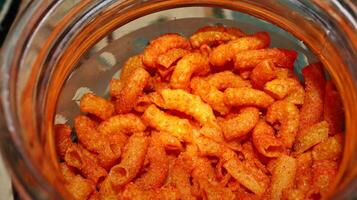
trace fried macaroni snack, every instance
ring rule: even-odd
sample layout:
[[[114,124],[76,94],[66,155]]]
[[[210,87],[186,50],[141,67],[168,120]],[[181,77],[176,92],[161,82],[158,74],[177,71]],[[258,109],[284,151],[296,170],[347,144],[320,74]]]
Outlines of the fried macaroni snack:
[[[310,64],[301,71],[305,82],[300,81],[293,68],[298,53],[293,50],[271,47],[269,32],[259,32],[247,35],[235,27],[207,26],[198,30],[188,38],[178,34],[170,33],[159,36],[151,41],[142,53],[129,58],[125,63],[118,79],[112,79],[109,86],[109,99],[103,98],[91,93],[85,94],[80,101],[81,114],[75,117],[72,127],[66,124],[55,124],[54,129],[54,139],[64,186],[76,200],[239,200],[307,200],[326,199],[333,189],[335,178],[341,162],[344,142],[344,112],[341,98],[331,80],[326,82],[322,64]]]

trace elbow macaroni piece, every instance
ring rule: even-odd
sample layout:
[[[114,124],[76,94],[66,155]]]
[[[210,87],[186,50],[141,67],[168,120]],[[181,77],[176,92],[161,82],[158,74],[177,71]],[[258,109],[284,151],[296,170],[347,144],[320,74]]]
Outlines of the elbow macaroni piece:
[[[220,45],[212,51],[210,55],[209,60],[212,65],[216,67],[222,67],[228,64],[233,60],[235,55],[240,52],[247,50],[252,50],[266,48],[270,45],[270,38],[268,33],[266,32],[259,32],[252,35],[248,36],[241,37],[237,39],[235,39],[225,44]]]
[[[317,123],[302,131],[297,138],[296,142],[294,145],[294,150],[299,153],[305,152],[307,150],[318,144],[328,138],[328,124],[325,120],[321,122]]]
[[[270,96],[262,91],[250,88],[242,87],[244,88],[229,88],[225,90],[225,102],[227,105],[234,106],[254,106],[262,108],[266,108],[271,105],[274,101],[274,99]]]
[[[181,141],[191,142],[192,140],[192,127],[188,120],[186,119],[182,119],[180,118],[166,113],[157,108],[155,105],[152,105],[147,108],[142,117],[145,122],[151,127],[163,132],[167,132],[178,138]]]
[[[142,132],[146,129],[146,125],[143,123],[139,117],[131,113],[127,114],[116,115],[100,123],[98,127],[98,131],[105,135],[116,134],[124,133],[126,134],[138,132]]]
[[[284,145],[280,140],[275,137],[275,132],[273,128],[264,121],[262,119],[255,127],[252,134],[252,140],[254,145],[258,152],[265,156],[270,158],[274,157],[278,157],[282,155],[284,152]]]
[[[148,83],[150,76],[150,75],[145,69],[141,68],[136,68],[132,73],[124,83],[123,82],[124,85],[121,90],[119,95],[115,97],[115,109],[118,114],[122,114],[127,113],[133,109],[136,103],[137,98],[143,93],[144,88]]]
[[[192,89],[194,94],[200,96],[203,101],[204,101],[212,107],[212,109],[218,112],[222,115],[224,115],[228,113],[230,109],[224,102],[224,93],[220,91],[216,88],[212,86],[205,80],[202,78],[196,77],[192,79],[191,83],[191,87]]]
[[[206,79],[208,83],[212,86],[217,88],[219,90],[224,90],[228,88],[250,87],[251,87],[250,81],[244,80],[238,75],[237,75],[230,71],[222,71],[224,72],[220,72],[209,75]]]
[[[269,179],[267,175],[266,175],[260,170],[248,163],[250,162],[241,161],[237,158],[233,158],[224,163],[224,167],[231,176],[235,179],[242,185],[251,191],[256,194],[261,195],[267,190],[268,186]]]
[[[179,60],[171,76],[170,83],[171,87],[175,89],[184,89],[188,88],[190,84],[190,80],[193,75],[203,75],[207,74],[210,70],[209,62],[208,61],[206,57],[199,53],[191,53],[186,55],[180,60]]]
[[[258,123],[259,119],[259,111],[257,108],[253,107],[247,107],[241,109],[239,114],[235,117],[231,119],[223,120],[220,124],[222,128],[224,136],[228,141],[239,138],[242,138],[248,134],[255,126]]]
[[[68,149],[65,155],[64,161],[65,160],[67,164],[67,165],[73,167],[77,169],[87,178],[93,181],[94,184],[98,183],[99,180],[107,176],[107,173],[105,169],[100,166],[99,165],[98,161],[94,155],[82,147],[78,145],[74,145]]]
[[[168,34],[164,34],[153,40],[150,43],[146,48],[143,54],[142,62],[143,62],[146,67],[152,68],[156,68],[159,66],[157,62],[159,56],[163,54],[164,54],[171,49],[179,48],[186,49],[190,49],[190,44],[185,38],[178,34],[174,34],[170,33]]]
[[[171,49],[166,52],[165,53],[158,56],[157,62],[159,65],[164,67],[167,68],[171,67],[174,63],[186,55],[190,53],[190,51],[186,49],[176,48],[175,49]]]
[[[281,124],[278,134],[282,141],[285,147],[290,148],[291,148],[295,140],[298,131],[299,125],[299,111],[297,107],[293,104],[285,100],[280,100],[282,101],[277,101],[269,107],[267,111],[266,118],[267,122],[273,124],[277,122]]]
[[[59,155],[60,159],[62,159],[63,160],[67,150],[73,145],[73,143],[71,139],[71,129],[68,125],[62,124],[58,124],[54,126],[55,134],[55,142],[57,154]]]
[[[147,155],[148,160],[149,158],[149,166],[146,172],[147,173],[142,174],[141,177],[136,180],[135,183],[137,185],[142,189],[149,189],[160,188],[163,184],[167,176],[168,172],[168,164],[169,166],[167,155],[165,151],[164,146],[161,142],[155,135],[151,137],[149,145]]]
[[[264,87],[265,83],[274,79],[277,75],[276,68],[274,64],[274,63],[269,60],[264,60],[258,64],[257,65],[252,71],[250,75],[250,78],[253,86],[260,89]]]
[[[280,200],[282,195],[283,190],[293,186],[297,168],[297,162],[295,158],[288,156],[284,155],[280,157],[279,157],[276,162],[272,173],[271,192],[271,199],[274,200]]]
[[[77,175],[71,170],[69,166],[65,164],[61,164],[60,166],[60,170],[62,174],[65,179],[65,187],[72,195],[75,200],[86,200],[95,190],[95,184],[89,180],[85,179],[79,175]]]
[[[160,92],[160,93],[163,99],[165,108],[179,111],[191,116],[195,119],[202,125],[208,124],[216,121],[216,118],[210,106],[202,101],[200,97],[191,94],[183,90],[178,89],[174,90],[169,89],[165,89],[161,91]]]
[[[226,28],[222,26],[207,26],[201,28],[194,33],[190,38],[190,42],[193,48],[199,48],[204,45],[212,46],[216,46],[223,43],[227,42],[231,40],[236,39],[245,35],[245,34],[238,29],[236,28]]]
[[[296,59],[298,54],[294,51],[285,49],[273,48],[269,49],[249,50],[240,52],[235,55],[234,64],[235,69],[241,70],[248,69],[252,69],[264,60],[268,60],[272,62],[275,66],[280,67],[291,69],[293,68],[293,65]]]
[[[113,115],[114,111],[114,105],[109,101],[108,101],[101,97],[95,95],[91,93],[87,93],[81,98],[80,103],[80,108],[81,112],[88,113],[92,114],[98,117],[103,120],[107,119],[108,118]]]
[[[321,121],[323,114],[323,102],[325,86],[325,82],[323,68],[322,64],[318,63],[319,64],[312,64],[302,69],[302,74],[305,80],[305,95],[304,102],[300,110],[301,114],[299,128],[300,126],[300,131],[311,126],[316,123]]]
[[[144,69],[145,67],[142,62],[142,55],[135,55],[137,56],[133,56],[129,58],[128,58],[123,67],[120,74],[120,81],[124,83],[129,79],[134,71],[138,69],[136,68],[142,68]]]
[[[342,149],[342,136],[341,134],[337,134],[332,137],[330,137],[325,140],[319,144],[315,146],[314,147],[312,151],[312,156],[314,160],[337,160],[341,157]]]
[[[136,176],[143,164],[147,150],[148,146],[148,138],[138,133],[132,135],[129,139],[127,144],[124,149],[122,156],[121,162],[113,167],[111,169],[108,175],[109,180],[111,184],[112,184],[114,188],[120,188],[129,182]]]

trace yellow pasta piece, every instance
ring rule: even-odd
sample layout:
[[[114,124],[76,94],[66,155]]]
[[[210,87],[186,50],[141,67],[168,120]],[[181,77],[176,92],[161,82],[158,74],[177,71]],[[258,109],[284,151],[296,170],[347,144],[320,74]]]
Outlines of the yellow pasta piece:
[[[148,138],[139,133],[135,133],[130,137],[128,142],[124,149],[122,157],[121,162],[113,167],[111,169],[108,175],[112,184],[115,188],[119,188],[123,186],[132,180],[136,176],[143,164],[147,150],[148,146]]]
[[[241,87],[243,88],[229,88],[225,90],[225,102],[227,105],[236,106],[254,106],[264,108],[266,108],[274,102],[273,98],[267,94],[259,90],[254,89],[245,87]]]
[[[91,93],[87,93],[81,98],[80,103],[80,108],[81,112],[88,113],[92,114],[98,117],[103,120],[104,120],[110,117],[114,112],[114,105],[109,101],[108,101],[101,97],[95,95]]]
[[[241,162],[238,158],[234,158],[229,160],[223,165],[227,172],[233,176],[238,182],[251,191],[256,194],[261,195],[265,192],[268,186],[267,181],[268,183],[269,179],[268,176],[263,173],[263,172],[251,165],[247,162]]]
[[[155,105],[152,105],[147,108],[142,117],[144,121],[148,124],[148,126],[152,127],[160,131],[167,132],[178,138],[181,141],[191,142],[192,140],[192,127],[188,120],[186,119],[182,119],[180,118],[166,113],[157,108]]]
[[[146,129],[146,125],[142,122],[140,118],[133,114],[129,113],[130,114],[126,114],[116,115],[100,123],[98,127],[98,131],[106,135],[122,133],[129,134],[129,133],[142,132]]]
[[[228,140],[230,140],[244,137],[245,136],[253,129],[258,122],[259,120],[259,111],[257,108],[253,107],[248,107],[240,110],[240,113],[235,117],[231,119],[226,120],[220,123],[221,126],[223,131],[224,137]]]
[[[206,81],[202,78],[196,77],[192,79],[191,83],[191,87],[193,90],[193,94],[200,96],[202,99],[204,101],[211,106],[211,107],[222,115],[224,115],[228,113],[230,109],[224,102],[224,93],[220,91],[216,88],[212,86]]]
[[[160,92],[160,93],[164,101],[165,108],[170,109],[177,110],[191,116],[197,120],[202,125],[207,124],[211,122],[215,122],[216,120],[215,115],[214,115],[211,107],[200,99],[200,97],[191,94],[183,90],[178,89],[174,90],[169,89],[165,89]]]
[[[196,75],[203,75],[207,74],[210,70],[209,62],[208,61],[206,57],[199,53],[191,53],[181,58],[183,59],[179,60],[171,76],[170,83],[171,87],[177,89],[185,89],[189,87],[191,76]]]
[[[297,163],[295,158],[284,155],[280,157],[279,157],[276,162],[272,173],[271,190],[271,199],[274,200],[280,200],[282,195],[283,190],[285,189],[293,186],[295,177],[296,175]]]
[[[220,90],[224,90],[227,88],[232,88],[247,87],[251,87],[250,81],[244,80],[238,75],[230,71],[222,71],[224,72],[220,72],[209,75],[206,79],[211,86],[215,87]]]
[[[281,124],[280,129],[278,132],[278,137],[280,137],[285,147],[290,148],[291,148],[295,140],[296,136],[299,126],[299,111],[296,105],[285,100],[281,100],[283,101],[277,101],[271,105],[268,109],[266,116],[266,121],[272,124],[278,122]]]
[[[309,149],[323,141],[328,138],[328,124],[326,121],[322,121],[313,125],[308,128],[303,130],[301,134],[297,137],[296,143],[294,145],[294,149],[297,153],[301,153]]]
[[[342,136],[341,134],[337,134],[337,135],[328,138],[322,142],[317,145],[313,147],[312,154],[313,159],[316,160],[335,160],[340,159],[342,151]]]

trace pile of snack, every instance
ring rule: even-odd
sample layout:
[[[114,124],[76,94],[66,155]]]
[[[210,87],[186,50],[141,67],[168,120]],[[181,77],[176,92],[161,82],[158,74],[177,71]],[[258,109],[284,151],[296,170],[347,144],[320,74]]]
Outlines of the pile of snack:
[[[344,113],[340,97],[332,82],[325,80],[323,66],[319,63],[307,65],[302,71],[304,83],[300,82],[292,69],[297,56],[296,51],[270,47],[269,33],[263,32],[248,35],[236,28],[228,28],[221,26],[208,26],[198,30],[188,39],[178,34],[164,34],[151,41],[142,54],[129,58],[122,69],[120,79],[113,79],[110,84],[110,99],[106,99],[91,93],[85,94],[80,100],[80,109],[83,114],[74,118],[74,129],[64,124],[55,124],[55,139],[65,186],[75,199],[248,199],[319,199],[325,197],[333,188],[339,165],[343,146]]]

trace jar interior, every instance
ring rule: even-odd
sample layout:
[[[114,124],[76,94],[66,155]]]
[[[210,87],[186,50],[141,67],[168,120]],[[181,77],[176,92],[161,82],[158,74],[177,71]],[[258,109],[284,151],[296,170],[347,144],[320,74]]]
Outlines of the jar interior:
[[[318,60],[309,48],[307,48],[303,42],[284,30],[273,24],[258,18],[239,12],[226,9],[203,7],[185,7],[166,10],[144,16],[134,20],[118,28],[109,34],[97,43],[88,51],[81,58],[70,74],[60,93],[58,100],[55,119],[55,124],[66,123],[72,125],[74,117],[79,114],[79,101],[83,94],[88,92],[92,92],[100,96],[108,97],[109,83],[112,78],[118,78],[125,61],[130,57],[138,54],[142,52],[150,40],[166,33],[179,33],[187,38],[195,32],[198,28],[210,25],[221,25],[240,28],[245,33],[250,34],[261,31],[268,31],[271,38],[271,47],[283,48],[296,50],[299,54],[298,58],[294,66],[295,73],[302,79],[301,70],[305,66]]]

